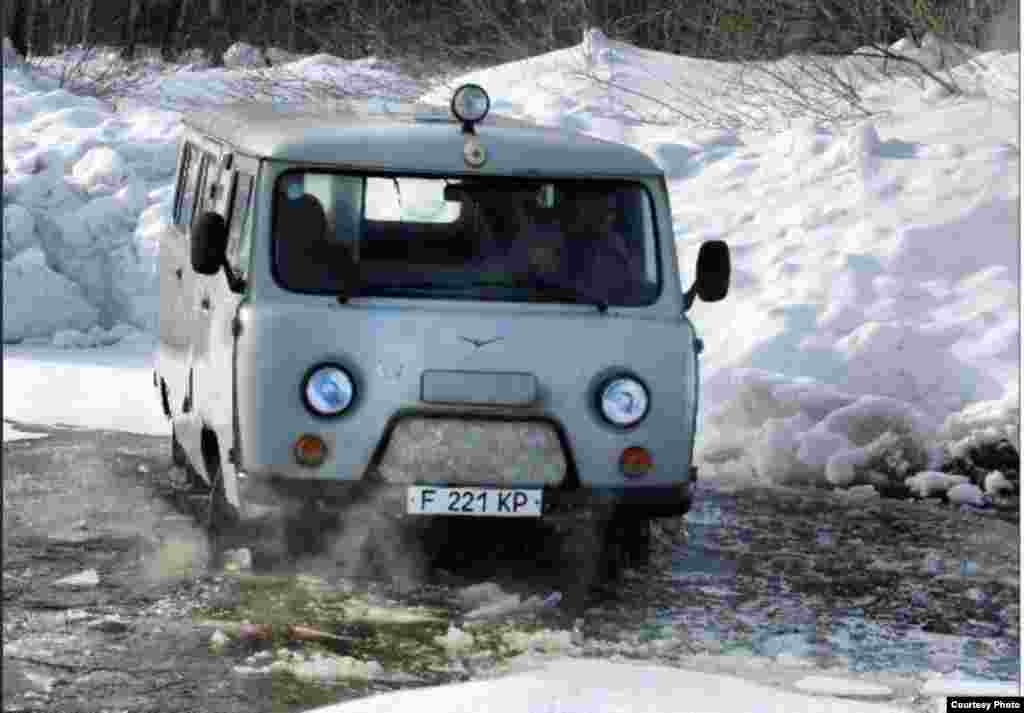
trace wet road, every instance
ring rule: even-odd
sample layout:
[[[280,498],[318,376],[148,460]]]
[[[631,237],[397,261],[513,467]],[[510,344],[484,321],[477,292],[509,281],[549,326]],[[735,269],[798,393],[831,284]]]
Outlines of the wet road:
[[[989,513],[962,511],[934,503],[850,498],[819,490],[749,488],[735,492],[701,482],[691,514],[657,531],[652,564],[642,571],[628,571],[621,582],[595,590],[583,618],[573,655],[631,658],[737,675],[785,686],[800,672],[828,671],[890,682],[895,700],[913,703],[913,685],[928,672],[952,672],[1001,682],[1019,679],[1019,524]],[[205,537],[194,527],[193,514],[179,496],[182,473],[172,468],[166,439],[65,429],[41,429],[47,437],[4,444],[4,666],[4,710],[101,711],[112,690],[135,711],[182,710],[183,701],[208,711],[270,710],[258,678],[240,682],[231,670],[253,652],[233,650],[219,658],[208,653],[207,636],[189,623],[196,607],[223,607],[231,597],[230,578],[206,568]],[[456,527],[448,548],[468,555],[462,563],[449,559],[430,571],[400,548],[378,573],[401,575],[381,584],[380,593],[394,604],[429,605],[446,612],[451,624],[464,627],[466,611],[459,594],[466,586],[493,581],[506,593],[542,597],[563,585],[566,573],[536,560],[538,529],[477,522]],[[299,563],[288,571],[315,574],[335,583],[356,574],[339,553],[353,550],[350,532],[326,558]],[[556,608],[531,616],[497,614],[491,625],[507,629],[566,626]],[[429,682],[423,678],[329,691],[323,701]],[[95,568],[101,583],[94,588],[60,588],[58,578]],[[428,681],[460,680],[472,675],[458,665]],[[276,699],[272,710],[300,710],[308,699]],[[97,624],[115,614],[129,625]],[[499,552],[492,544],[500,537],[514,545]],[[274,560],[257,558],[257,573]]]

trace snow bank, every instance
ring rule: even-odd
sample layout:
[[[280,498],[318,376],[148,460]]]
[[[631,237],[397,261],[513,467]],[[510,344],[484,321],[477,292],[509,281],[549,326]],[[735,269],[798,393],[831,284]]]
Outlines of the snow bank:
[[[31,433],[18,430],[4,420],[3,425],[2,439],[4,443],[20,440],[31,440],[46,437],[46,433]]]
[[[258,48],[243,42],[238,42],[231,45],[225,53],[223,58],[225,66],[229,68],[249,68],[264,67],[268,65],[262,51]]]
[[[156,325],[156,251],[154,230],[138,234],[139,216],[148,205],[171,198],[166,186],[173,179],[175,146],[179,132],[177,116],[147,109],[121,114],[94,99],[79,97],[60,90],[48,91],[16,71],[16,82],[4,77],[4,180],[3,203],[4,312],[3,339],[5,343],[51,337],[59,347],[107,345],[140,330],[152,331]]]
[[[397,713],[427,710],[439,713],[450,713],[487,710],[492,713],[533,713],[561,711],[586,711],[590,713],[609,713],[625,711],[643,711],[647,713],[675,713],[680,710],[681,697],[685,698],[685,709],[694,713],[717,713],[724,710],[752,713],[826,713],[894,713],[901,709],[887,705],[801,694],[746,681],[734,676],[710,674],[652,665],[642,665],[596,660],[556,659],[548,662],[540,661],[529,670],[498,678],[369,696],[316,709],[316,713]],[[833,686],[830,693],[849,694]],[[863,691],[862,685],[854,693]]]
[[[31,247],[16,254],[13,259],[3,261],[3,333],[5,341],[21,340],[27,337],[45,337],[57,330],[87,330],[97,324],[99,311],[88,303],[81,287],[48,266],[46,257],[40,247]],[[7,238],[5,233],[5,254],[7,245]]]
[[[11,43],[8,37],[4,36],[2,43],[2,65],[5,66],[17,64],[21,59],[17,52]]]
[[[28,424],[63,424],[69,426],[169,436],[170,427],[163,414],[152,379],[154,342],[151,335],[136,334],[111,349],[72,350],[50,347],[26,346],[4,347],[4,380],[2,410],[5,418]]]

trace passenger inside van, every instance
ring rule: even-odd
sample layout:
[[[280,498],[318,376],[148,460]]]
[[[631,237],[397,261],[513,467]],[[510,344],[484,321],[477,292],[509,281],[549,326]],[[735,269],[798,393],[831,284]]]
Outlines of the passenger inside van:
[[[516,200],[505,194],[500,201],[481,204],[480,246],[476,266],[483,272],[485,281],[494,284],[531,284],[541,290],[548,288],[568,288],[593,299],[624,304],[634,303],[644,279],[641,256],[633,253],[626,235],[619,227],[619,210],[616,194],[602,193],[565,194],[557,207],[543,207],[533,198]]]
[[[329,234],[326,215],[323,207],[317,197],[304,193],[293,199],[286,193],[279,196],[279,204],[276,212],[275,233],[280,239],[275,242],[278,251],[277,262],[280,278],[289,288],[320,291],[345,288],[351,290],[358,282],[357,266],[347,245],[335,239]]]

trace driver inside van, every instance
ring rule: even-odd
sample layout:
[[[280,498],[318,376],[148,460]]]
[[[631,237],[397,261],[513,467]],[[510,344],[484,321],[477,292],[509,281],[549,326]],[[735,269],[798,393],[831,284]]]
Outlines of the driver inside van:
[[[571,261],[570,280],[575,289],[596,299],[629,302],[635,290],[643,279],[643,268],[638,256],[630,248],[629,242],[617,226],[619,212],[615,193],[577,195],[574,200],[567,201],[567,209],[563,215],[563,232],[566,237],[565,255]]]
[[[546,289],[569,289],[589,299],[629,304],[635,300],[637,290],[644,281],[642,259],[632,250],[628,239],[618,227],[620,213],[617,193],[601,192],[563,193],[558,206],[545,207],[535,197],[514,199],[506,194],[495,200],[480,204],[480,251],[476,262],[485,282],[492,284],[517,284],[530,285],[542,291]]]
[[[515,283],[529,284],[533,277],[546,277],[549,281],[559,279],[557,274],[562,267],[560,259],[562,240],[558,224],[542,216],[533,206],[533,199],[509,200],[509,196],[502,196],[502,201],[481,202],[479,231],[481,235],[476,266],[481,271],[486,282],[502,284]]]

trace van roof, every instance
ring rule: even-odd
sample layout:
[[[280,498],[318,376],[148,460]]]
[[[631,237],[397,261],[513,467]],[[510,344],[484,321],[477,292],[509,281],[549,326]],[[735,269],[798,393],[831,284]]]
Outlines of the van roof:
[[[326,105],[303,105],[244,102],[186,116],[184,123],[198,132],[226,142],[236,151],[252,156],[294,162],[348,166],[364,170],[401,171],[445,174],[569,176],[603,175],[608,176],[662,175],[661,169],[645,154],[628,146],[491,114],[475,126],[489,159],[481,169],[468,169],[463,159],[464,140],[459,124],[447,108],[421,104],[363,101],[352,101]]]

